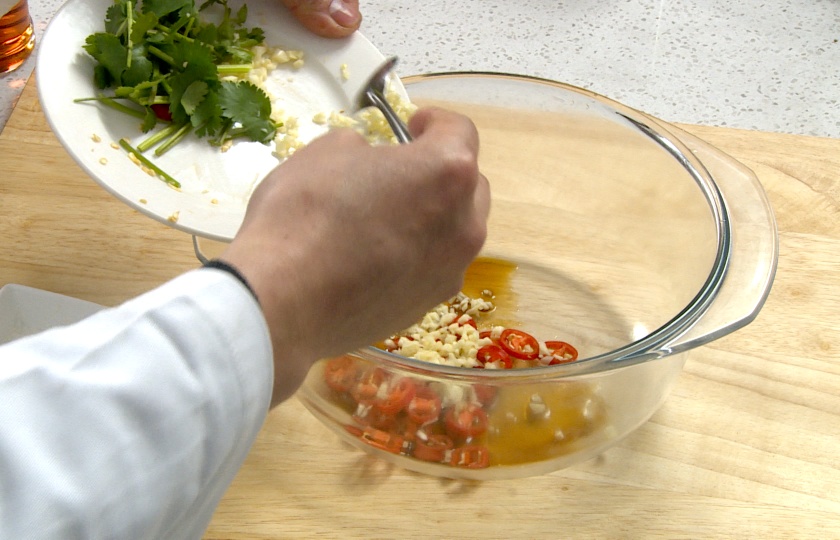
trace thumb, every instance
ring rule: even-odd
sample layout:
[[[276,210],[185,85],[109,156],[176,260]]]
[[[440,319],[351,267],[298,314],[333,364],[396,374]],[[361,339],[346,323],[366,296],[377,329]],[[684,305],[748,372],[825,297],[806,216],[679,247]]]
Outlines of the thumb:
[[[300,22],[306,28],[317,35],[330,38],[338,38],[348,36],[358,29],[362,19],[359,9],[358,0],[280,0]]]

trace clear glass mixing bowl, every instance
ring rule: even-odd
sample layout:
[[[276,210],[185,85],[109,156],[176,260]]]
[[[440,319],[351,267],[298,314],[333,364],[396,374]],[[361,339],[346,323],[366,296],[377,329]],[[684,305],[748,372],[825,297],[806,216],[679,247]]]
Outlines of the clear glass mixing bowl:
[[[447,367],[405,358],[371,347],[337,359],[325,359],[314,366],[299,394],[305,405],[343,440],[405,468],[444,477],[483,479],[519,477],[552,471],[599,454],[649,419],[666,397],[691,350],[749,323],[758,313],[770,289],[777,261],[777,228],[767,198],[753,173],[730,157],[673,126],[588,91],[555,82],[506,74],[457,73],[420,76],[402,80],[412,101],[419,105],[436,105],[459,111],[474,119],[481,136],[481,169],[490,181],[493,199],[487,242],[480,259],[468,274],[464,292],[493,291],[497,308],[482,325],[500,324],[523,329],[542,340],[564,340],[576,346],[581,356],[575,363],[522,370],[490,370]]]

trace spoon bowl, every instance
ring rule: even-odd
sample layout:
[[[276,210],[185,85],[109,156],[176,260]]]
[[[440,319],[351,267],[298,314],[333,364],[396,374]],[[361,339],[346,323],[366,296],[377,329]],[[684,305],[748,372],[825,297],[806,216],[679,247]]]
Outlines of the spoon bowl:
[[[362,88],[356,100],[357,111],[369,107],[375,107],[381,111],[400,143],[407,143],[412,140],[407,127],[390,105],[385,97],[385,91],[387,80],[397,61],[397,57],[390,57],[377,69]]]

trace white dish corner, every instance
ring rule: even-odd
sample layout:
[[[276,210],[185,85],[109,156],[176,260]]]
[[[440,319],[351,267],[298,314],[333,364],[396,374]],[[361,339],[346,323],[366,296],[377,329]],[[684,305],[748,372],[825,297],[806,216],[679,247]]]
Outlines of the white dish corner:
[[[9,284],[0,288],[0,345],[16,339],[37,333],[53,327],[72,324],[102,309],[102,305],[43,290],[16,284]]]

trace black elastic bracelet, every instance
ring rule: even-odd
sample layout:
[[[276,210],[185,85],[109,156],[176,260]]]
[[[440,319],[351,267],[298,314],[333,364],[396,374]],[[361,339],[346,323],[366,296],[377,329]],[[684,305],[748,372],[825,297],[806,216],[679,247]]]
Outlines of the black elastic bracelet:
[[[226,271],[240,281],[258,302],[260,302],[255,292],[243,275],[234,267],[227,263],[218,259],[213,259],[206,262],[203,266],[206,268],[213,268]]]

